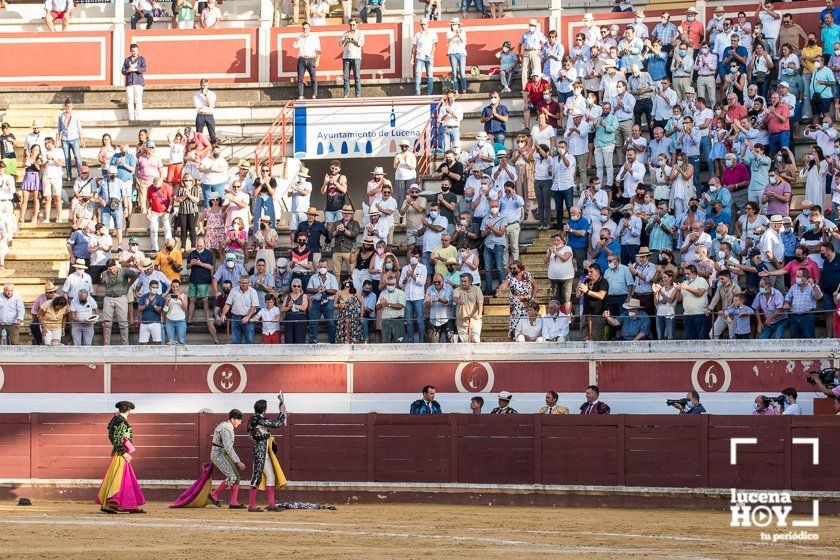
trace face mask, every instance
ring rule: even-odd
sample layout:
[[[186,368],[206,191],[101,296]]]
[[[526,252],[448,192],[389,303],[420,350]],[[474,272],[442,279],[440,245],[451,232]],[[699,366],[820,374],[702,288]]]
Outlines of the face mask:
[[[720,251],[720,249],[717,253],[719,261],[720,260],[722,260],[726,258],[726,255],[724,251]]]
[[[551,96],[548,94],[542,96],[545,101],[549,101],[551,100]]]
[[[781,155],[777,155],[775,158],[776,161],[782,164],[783,158]]]
[[[432,211],[429,213],[429,217],[434,220],[435,219],[438,217],[438,212]]]
[[[497,207],[493,207],[490,209],[491,213],[491,214],[495,215],[499,213],[499,208]]]
[[[318,270],[320,275],[326,275],[327,272],[327,268],[323,267],[320,267]]]
[[[676,161],[678,166],[682,166],[684,164],[684,160],[680,159]]]
[[[507,53],[511,50],[510,49],[509,47],[503,47],[503,52]]]
[[[716,193],[719,189],[719,187],[717,186],[709,186],[710,190],[712,193]]]
[[[608,216],[602,215],[598,217],[602,223],[606,223],[608,219]]]
[[[731,160],[725,160],[725,166],[729,168],[730,168],[733,166],[734,162]]]
[[[220,156],[220,152],[216,151],[213,152],[213,157],[216,158],[218,158]]]
[[[691,204],[689,207],[692,212],[696,212],[698,209],[698,205],[696,204]]]
[[[702,54],[707,54],[709,53],[709,49],[707,48],[702,48],[701,51]]]
[[[738,72],[738,67],[731,67],[730,69],[730,73],[734,73],[733,74]]]
[[[609,266],[609,268],[613,270],[617,269],[618,264],[615,262],[610,262],[608,266]]]
[[[388,285],[387,287],[387,291],[389,292],[393,292],[396,290],[396,286],[392,285]]]
[[[232,269],[233,269],[235,265],[235,261],[227,261],[226,264],[227,268]]]
[[[393,268],[393,263],[389,262],[385,265],[386,270],[392,270]]]
[[[373,292],[369,289],[363,289],[362,292],[363,296],[367,297],[368,296]]]
[[[472,201],[474,197],[472,196],[466,196],[464,197],[467,202],[471,202]]]
[[[831,128],[831,124],[829,123],[823,123],[822,127],[823,127],[824,130],[828,130]],[[835,148],[836,150],[836,147]]]
[[[688,14],[686,19],[688,20],[686,21],[692,22],[695,20],[696,16],[692,14]]]
[[[570,219],[573,220],[578,220],[580,216],[579,214],[570,214]]]
[[[499,99],[495,98],[492,98],[490,101],[491,105],[496,105],[499,103]]]
[[[410,259],[410,263],[413,265],[417,265],[419,261],[417,258],[418,257],[413,257]]]
[[[484,146],[485,142],[485,140],[481,139],[480,138],[477,142],[477,144],[479,147]]]
[[[789,68],[787,68],[783,70],[783,72],[784,74],[790,76],[794,74],[794,70]]]
[[[753,407],[755,411],[758,411],[759,409],[759,404],[757,403],[753,403]]]
[[[769,183],[772,184],[776,184],[777,180],[777,178],[775,177],[769,177]]]
[[[152,288],[151,290],[150,288],[150,293],[154,295],[158,295],[162,293],[162,292],[160,288]]]
[[[623,88],[617,88],[616,90],[618,94],[619,95],[623,95],[623,94],[625,91],[625,89]]]
[[[796,284],[801,286],[802,285],[804,284],[804,278],[800,277],[797,277],[796,280]]]
[[[761,294],[766,295],[768,294],[768,292],[767,288],[760,288],[760,290],[759,290]]]
[[[687,51],[685,50],[679,50],[678,53],[680,57],[685,57],[687,53]]]
[[[803,208],[802,213],[805,216],[809,216],[811,212],[811,210],[809,209],[804,209]]]
[[[818,70],[822,68],[822,64],[818,63],[814,63],[814,66],[815,70]]]
[[[635,311],[629,311],[628,314],[630,318],[636,318],[637,316],[637,312]]]

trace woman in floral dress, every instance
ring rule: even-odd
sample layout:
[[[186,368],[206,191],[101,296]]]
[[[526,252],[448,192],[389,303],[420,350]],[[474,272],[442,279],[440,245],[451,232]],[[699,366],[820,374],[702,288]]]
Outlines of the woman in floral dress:
[[[220,199],[217,197],[209,199],[209,207],[205,215],[205,240],[207,248],[211,250],[215,256],[218,262],[223,262],[226,239],[225,238],[225,215],[220,205]]]
[[[496,297],[506,289],[510,289],[510,302],[509,339],[513,340],[516,326],[521,318],[527,318],[527,305],[533,298],[537,291],[537,286],[532,276],[519,261],[511,261],[509,264],[509,273],[503,282],[496,291]]]
[[[345,279],[342,285],[342,288],[337,295],[336,299],[338,308],[337,319],[337,333],[336,342],[347,344],[361,344],[364,340],[361,320],[362,318],[363,302],[360,295],[355,288],[351,279]]]

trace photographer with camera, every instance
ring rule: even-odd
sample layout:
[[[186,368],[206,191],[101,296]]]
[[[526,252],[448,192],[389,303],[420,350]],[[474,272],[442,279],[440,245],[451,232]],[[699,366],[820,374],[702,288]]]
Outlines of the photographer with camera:
[[[806,381],[812,385],[815,385],[820,392],[829,397],[839,399],[840,397],[840,386],[837,379],[837,370],[833,368],[826,368],[812,373],[806,377]]]
[[[777,415],[776,409],[770,405],[775,401],[777,401],[778,397],[768,397],[764,395],[758,395],[754,401],[752,415]]]
[[[672,406],[678,410],[680,414],[703,414],[708,412],[700,402],[699,393],[696,391],[692,390],[687,392],[686,397],[681,399],[670,399],[666,400],[666,406]]]
[[[783,415],[802,415],[802,411],[801,407],[797,402],[798,393],[796,389],[792,387],[788,387],[781,391],[781,395],[771,402],[771,406],[775,409],[778,402],[778,411]]]

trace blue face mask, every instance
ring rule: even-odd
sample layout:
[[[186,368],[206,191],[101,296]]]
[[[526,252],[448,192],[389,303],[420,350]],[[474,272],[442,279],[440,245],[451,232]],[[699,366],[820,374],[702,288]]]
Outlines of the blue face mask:
[[[809,216],[811,212],[811,210],[809,209],[805,209],[801,211],[804,216]]]
[[[429,213],[429,217],[433,220],[437,218],[438,217],[438,213],[434,211],[432,211]]]
[[[685,407],[686,409],[690,409],[694,407],[693,403],[690,401],[686,403]]]
[[[687,53],[687,51],[685,50],[679,50],[678,53],[680,57],[685,57]]]
[[[807,224],[805,224],[803,229],[808,232],[812,231],[816,228],[815,227],[813,224],[809,223]]]

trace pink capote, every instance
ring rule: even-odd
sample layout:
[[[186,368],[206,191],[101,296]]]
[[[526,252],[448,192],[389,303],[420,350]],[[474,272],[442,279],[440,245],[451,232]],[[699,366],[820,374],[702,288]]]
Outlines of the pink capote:
[[[169,507],[172,508],[201,508],[205,506],[209,503],[208,497],[212,488],[212,474],[213,466],[211,462],[203,463],[202,472],[198,479]]]

